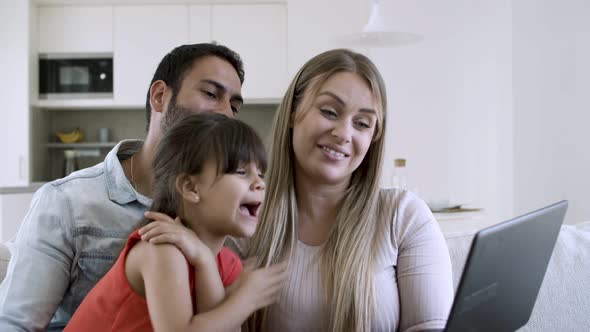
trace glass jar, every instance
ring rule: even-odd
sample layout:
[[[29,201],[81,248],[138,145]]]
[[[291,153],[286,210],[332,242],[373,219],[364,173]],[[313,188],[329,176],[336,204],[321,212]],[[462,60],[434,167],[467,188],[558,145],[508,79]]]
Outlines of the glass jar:
[[[406,166],[406,159],[400,158],[394,160],[394,165],[391,182],[391,187],[406,190],[408,189],[407,169]]]

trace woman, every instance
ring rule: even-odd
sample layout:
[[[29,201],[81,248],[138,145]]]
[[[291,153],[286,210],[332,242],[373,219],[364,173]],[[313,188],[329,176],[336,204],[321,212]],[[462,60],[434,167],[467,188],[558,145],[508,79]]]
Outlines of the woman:
[[[283,260],[288,260],[289,282],[279,302],[256,312],[247,323],[250,330],[283,331],[414,331],[444,327],[453,297],[450,261],[445,241],[435,219],[424,202],[409,192],[379,189],[379,180],[382,166],[386,112],[386,94],[383,80],[373,63],[363,55],[348,50],[338,49],[317,55],[302,67],[288,89],[275,115],[266,196],[258,227],[248,246],[235,245],[247,257],[257,257],[259,266],[270,266]]]

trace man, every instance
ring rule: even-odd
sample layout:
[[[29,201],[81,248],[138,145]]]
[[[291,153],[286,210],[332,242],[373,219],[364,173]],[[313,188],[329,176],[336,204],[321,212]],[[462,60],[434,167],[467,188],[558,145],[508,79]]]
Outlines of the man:
[[[163,132],[188,112],[217,112],[233,117],[242,106],[241,87],[244,77],[243,65],[238,55],[224,46],[208,44],[178,46],[163,58],[154,75],[146,99],[147,136],[144,142],[137,140],[125,140],[116,145],[101,163],[45,185],[36,193],[29,211],[11,247],[12,255],[5,280],[0,286],[0,331],[27,330],[62,330],[86,294],[106,272],[118,255],[128,236],[136,227],[151,202],[150,195],[153,180],[151,162]]]

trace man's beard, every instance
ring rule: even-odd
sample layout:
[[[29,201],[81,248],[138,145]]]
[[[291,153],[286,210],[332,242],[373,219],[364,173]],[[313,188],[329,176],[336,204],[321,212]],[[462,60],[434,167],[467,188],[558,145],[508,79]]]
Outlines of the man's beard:
[[[176,123],[183,118],[191,113],[191,109],[178,105],[177,102],[176,93],[174,93],[171,99],[163,119],[161,123],[161,132],[165,133]]]

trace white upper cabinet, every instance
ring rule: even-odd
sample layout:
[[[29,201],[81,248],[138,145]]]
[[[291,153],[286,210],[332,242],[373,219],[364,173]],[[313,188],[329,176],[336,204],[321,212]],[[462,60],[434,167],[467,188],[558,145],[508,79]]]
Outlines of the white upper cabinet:
[[[187,6],[178,5],[148,6],[115,6],[114,11],[114,100],[115,105],[125,106],[132,105],[145,106],[147,92],[152,78],[157,66],[162,58],[175,47],[187,43],[189,39],[189,15]]]
[[[189,8],[189,43],[202,43],[211,42],[211,6],[207,5],[190,5]]]
[[[285,4],[257,4],[229,5],[213,5],[211,12],[211,39],[230,48],[240,54],[244,63],[245,73],[245,81],[241,92],[245,99],[281,98],[287,87],[287,10]]]
[[[113,51],[113,6],[48,6],[39,8],[39,53],[109,53]]]
[[[39,53],[113,53],[113,100],[106,102],[113,107],[143,107],[150,81],[159,62],[163,56],[175,47],[184,44],[216,41],[238,52],[244,61],[246,77],[242,92],[245,100],[265,102],[282,97],[287,87],[287,3],[256,3],[218,4],[205,2],[201,4],[140,4],[103,6],[95,5],[48,5],[39,7]]]

